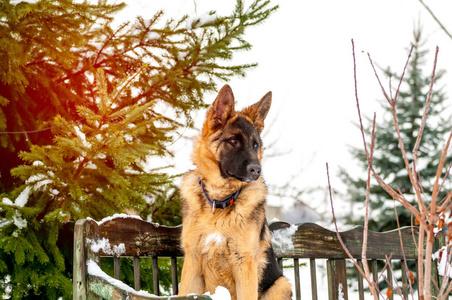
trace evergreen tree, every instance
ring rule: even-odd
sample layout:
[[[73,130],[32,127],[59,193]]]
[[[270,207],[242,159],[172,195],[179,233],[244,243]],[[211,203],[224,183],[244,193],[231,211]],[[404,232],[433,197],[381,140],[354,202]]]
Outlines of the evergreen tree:
[[[164,147],[173,140],[173,133],[179,128],[192,126],[190,112],[205,106],[202,94],[216,89],[215,79],[225,80],[241,74],[256,64],[224,65],[236,51],[250,49],[251,45],[243,39],[246,28],[262,23],[276,7],[269,7],[269,1],[255,0],[247,10],[239,0],[231,16],[218,16],[213,12],[197,18],[164,21],[163,12],[158,12],[148,20],[144,18],[112,28],[112,15],[124,5],[109,5],[102,1],[96,5],[75,3],[69,0],[12,3],[7,0],[0,4],[0,128],[0,194],[0,294],[3,298],[24,299],[38,298],[43,299],[72,298],[72,230],[75,219],[90,217],[98,220],[114,213],[132,211],[146,219],[150,213],[152,220],[171,225],[180,223],[179,198],[171,177],[159,168],[150,169],[146,161],[151,156],[173,155]]]
[[[422,68],[425,64],[425,57],[428,52],[422,49],[423,44],[420,30],[415,30],[412,56],[401,86],[396,109],[403,141],[408,155],[411,154],[416,141],[430,84],[431,74],[423,74]],[[383,104],[385,112],[383,123],[377,120],[375,136],[375,146],[373,162],[373,166],[384,181],[394,188],[400,189],[407,198],[411,196],[411,201],[415,205],[416,201],[400,150],[393,122],[391,109],[386,100]],[[420,175],[422,187],[426,195],[431,194],[433,183],[446,134],[450,129],[449,116],[446,120],[441,115],[444,110],[444,104],[445,96],[438,84],[439,80],[444,72],[438,72],[436,78],[427,121],[418,155],[417,168]],[[377,231],[381,231],[397,228],[397,224],[394,209],[394,202],[384,190],[375,181],[371,181],[370,194],[370,208],[369,229]],[[347,194],[355,212],[351,214],[347,221],[353,224],[363,224],[364,214],[356,214],[356,209],[365,205],[366,177],[356,179],[348,175],[346,170],[342,169],[340,174],[347,187]],[[350,151],[359,161],[364,170],[363,174],[367,174],[367,160],[363,148],[355,148]],[[409,212],[399,206],[397,212],[401,226],[410,225],[414,223]],[[391,76],[394,82],[400,81],[400,76],[393,73],[388,69],[385,74]],[[410,164],[413,157],[409,157]],[[367,132],[370,137],[370,129]]]

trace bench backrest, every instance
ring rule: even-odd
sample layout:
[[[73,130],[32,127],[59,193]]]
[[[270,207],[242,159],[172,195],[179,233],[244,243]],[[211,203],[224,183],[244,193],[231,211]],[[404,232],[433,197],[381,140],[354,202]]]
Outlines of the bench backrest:
[[[74,254],[74,299],[87,299],[99,297],[107,298],[114,294],[114,299],[153,299],[148,296],[135,293],[130,289],[114,282],[94,271],[99,264],[100,257],[113,257],[114,265],[114,277],[120,281],[120,257],[133,257],[134,281],[134,290],[139,291],[141,287],[139,257],[147,257],[152,259],[152,266],[154,294],[159,295],[159,274],[158,257],[169,257],[171,261],[172,293],[178,294],[178,280],[177,259],[183,256],[179,243],[181,226],[169,227],[147,222],[137,218],[121,215],[99,223],[89,219],[78,220],[75,227]],[[313,223],[293,225],[283,222],[270,223],[270,229],[273,233],[273,245],[279,264],[282,269],[284,259],[293,261],[295,299],[301,299],[299,263],[302,259],[309,261],[311,288],[311,299],[319,300],[318,291],[316,261],[326,260],[329,299],[338,299],[341,289],[343,294],[343,300],[348,298],[346,261],[348,257],[337,239],[336,233]],[[399,260],[403,258],[415,261],[417,257],[416,242],[418,229],[407,227],[401,229],[383,233],[369,232],[368,237],[367,257],[370,261],[374,279],[379,275],[377,260]],[[354,257],[361,263],[363,228],[359,227],[340,233],[343,240]],[[405,264],[402,264],[402,290],[405,296],[409,291],[408,287],[411,274],[416,273],[415,269],[410,271],[405,269]],[[357,274],[359,299],[364,299],[364,285],[362,277]],[[393,269],[386,267],[385,276],[392,283]],[[207,296],[196,296],[197,299],[211,299]],[[194,295],[180,299],[195,299]],[[303,299],[309,299],[303,291]],[[89,266],[90,272],[86,271]]]

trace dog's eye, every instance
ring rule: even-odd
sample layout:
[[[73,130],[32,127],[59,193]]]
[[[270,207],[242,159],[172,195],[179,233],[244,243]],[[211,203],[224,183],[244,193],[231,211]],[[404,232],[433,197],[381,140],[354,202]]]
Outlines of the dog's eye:
[[[253,145],[254,150],[255,149],[258,149],[259,145],[256,141]]]
[[[229,139],[228,141],[231,145],[236,146],[238,145],[238,140],[234,138]]]

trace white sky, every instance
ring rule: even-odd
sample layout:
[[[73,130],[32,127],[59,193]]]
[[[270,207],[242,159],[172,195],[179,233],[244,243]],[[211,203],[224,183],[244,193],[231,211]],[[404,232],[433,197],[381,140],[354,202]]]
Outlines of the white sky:
[[[273,105],[268,117],[267,126],[264,131],[267,143],[277,139],[278,150],[291,150],[291,154],[266,160],[263,172],[267,182],[284,184],[303,167],[303,171],[293,184],[302,189],[327,185],[325,165],[328,161],[333,188],[344,189],[337,175],[340,166],[345,167],[355,175],[359,175],[359,169],[349,153],[347,145],[362,146],[361,133],[352,123],[358,121],[355,103],[351,38],[355,42],[358,76],[358,90],[362,113],[370,117],[377,110],[377,122],[383,120],[377,100],[383,98],[366,53],[369,52],[374,62],[383,67],[389,67],[400,74],[405,64],[414,28],[418,21],[422,24],[424,37],[428,37],[428,63],[425,70],[430,74],[436,45],[440,47],[438,69],[452,70],[452,42],[417,0],[351,0],[295,1],[271,1],[281,6],[265,23],[247,32],[245,37],[253,46],[252,50],[236,55],[234,62],[258,62],[259,66],[242,78],[236,78],[229,82],[234,92],[239,107],[244,107],[257,101],[270,89],[273,93]],[[236,1],[217,1],[201,0],[189,1],[177,0],[145,1],[131,1],[124,13],[130,16],[140,14],[144,17],[151,17],[157,9],[163,9],[168,17],[177,18],[184,14],[201,15],[213,9],[223,16],[233,10]],[[447,28],[452,32],[452,2],[447,0],[425,0]],[[188,169],[191,149],[183,138],[175,143],[180,170]],[[441,81],[441,85],[449,83],[445,90],[448,95],[452,95],[449,75]],[[212,94],[205,97],[208,103],[212,102],[216,95]],[[198,118],[199,129],[205,112],[200,112]],[[309,198],[308,202],[317,201]]]

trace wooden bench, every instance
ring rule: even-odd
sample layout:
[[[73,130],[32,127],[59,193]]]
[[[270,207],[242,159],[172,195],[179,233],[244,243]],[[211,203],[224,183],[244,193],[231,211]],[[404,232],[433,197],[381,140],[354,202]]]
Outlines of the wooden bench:
[[[171,262],[172,295],[178,293],[178,269],[177,262],[183,255],[179,245],[181,226],[175,227],[162,226],[124,215],[120,215],[98,223],[90,219],[78,220],[75,226],[73,296],[77,299],[212,299],[206,295],[195,295],[184,297],[160,296],[159,275],[159,258],[168,257]],[[348,299],[349,292],[348,283],[354,282],[360,300],[364,299],[365,285],[361,275],[347,281],[347,274],[354,269],[347,261],[348,257],[342,248],[334,232],[312,223],[293,225],[283,222],[276,222],[269,225],[273,235],[273,245],[280,267],[283,268],[283,262],[293,264],[292,268],[284,268],[285,275],[294,278],[294,299],[309,299],[309,294],[313,300],[321,299],[319,287],[323,293],[328,286],[328,299],[337,299],[342,289],[343,299]],[[403,255],[398,229],[390,232],[380,233],[369,232],[367,255],[375,279],[379,274],[388,257],[394,267],[394,261],[402,259]],[[363,227],[359,227],[341,233],[341,237],[354,257],[361,263],[361,254]],[[139,262],[141,258],[152,259],[153,288],[155,296],[140,291],[141,287]],[[400,228],[406,259],[415,262],[417,255],[415,243],[417,236],[416,228]],[[120,258],[128,257],[133,259],[134,289],[120,282]],[[415,274],[416,267],[411,268],[411,273],[405,269],[405,264],[401,264],[402,283],[399,287],[405,296],[409,294],[409,283],[411,274]],[[99,266],[101,257],[113,257],[114,279],[102,272]],[[300,262],[305,260],[309,267],[310,278],[302,278],[303,282],[310,281],[310,291],[300,288]],[[327,285],[318,281],[319,266],[326,263]],[[388,281],[392,282],[394,268],[386,268],[384,275]],[[384,263],[377,264],[377,260]],[[396,273],[400,277],[400,270]]]

